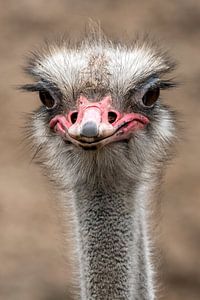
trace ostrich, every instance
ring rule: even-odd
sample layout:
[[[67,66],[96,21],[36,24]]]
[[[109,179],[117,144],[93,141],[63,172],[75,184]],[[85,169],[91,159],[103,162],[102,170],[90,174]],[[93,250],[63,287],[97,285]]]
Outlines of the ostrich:
[[[81,300],[155,300],[154,268],[151,261],[151,251],[148,227],[149,211],[148,207],[152,196],[162,177],[164,166],[170,155],[170,149],[175,137],[175,116],[173,111],[160,100],[160,91],[175,86],[168,76],[175,66],[166,53],[148,41],[136,41],[129,45],[111,42],[106,37],[89,37],[74,45],[66,42],[49,45],[42,50],[33,53],[27,63],[26,70],[35,82],[21,86],[23,90],[37,92],[41,101],[41,107],[32,113],[27,125],[32,142],[36,147],[37,158],[49,178],[54,182],[64,199],[63,210],[69,209],[74,225],[74,238],[77,250],[78,272]]]

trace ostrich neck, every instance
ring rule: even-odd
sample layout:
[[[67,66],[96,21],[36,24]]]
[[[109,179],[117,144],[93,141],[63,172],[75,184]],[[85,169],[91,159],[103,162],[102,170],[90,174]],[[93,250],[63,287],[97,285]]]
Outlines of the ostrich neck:
[[[100,184],[94,188],[87,187],[84,191],[79,185],[76,189],[75,194],[75,212],[78,222],[78,234],[81,288],[81,300],[114,300],[153,299],[151,284],[151,275],[149,269],[149,257],[147,244],[145,240],[146,233],[144,223],[141,205],[136,196],[134,185],[129,183],[126,187],[115,186],[101,187]]]

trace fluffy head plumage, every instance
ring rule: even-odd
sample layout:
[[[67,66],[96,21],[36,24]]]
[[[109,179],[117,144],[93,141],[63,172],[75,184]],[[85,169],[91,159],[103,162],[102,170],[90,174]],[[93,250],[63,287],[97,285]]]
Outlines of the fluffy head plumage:
[[[30,91],[47,91],[57,100],[57,105],[52,111],[42,107],[33,114],[31,122],[31,128],[32,136],[42,156],[41,160],[45,166],[54,170],[55,178],[59,172],[59,178],[66,183],[66,173],[73,177],[75,182],[79,179],[87,181],[94,172],[100,178],[112,181],[113,176],[118,179],[119,169],[125,174],[125,178],[140,178],[139,174],[149,174],[145,178],[150,177],[160,163],[167,158],[169,146],[175,137],[174,113],[159,100],[150,108],[143,106],[141,100],[146,91],[155,87],[162,89],[174,86],[173,82],[166,77],[174,68],[174,64],[165,53],[147,41],[143,42],[136,41],[133,45],[127,46],[120,43],[114,43],[101,36],[92,40],[91,38],[72,46],[65,42],[61,45],[51,44],[42,52],[35,52],[29,60],[26,71],[33,76],[35,83],[24,85],[23,89]],[[76,100],[80,94],[85,94],[99,99],[106,94],[110,94],[116,109],[127,112],[133,111],[142,113],[150,119],[150,124],[143,130],[135,133],[129,141],[114,143],[106,146],[102,149],[89,152],[67,143],[49,129],[49,120],[58,113],[63,114],[76,107]],[[105,165],[108,170],[105,172]]]

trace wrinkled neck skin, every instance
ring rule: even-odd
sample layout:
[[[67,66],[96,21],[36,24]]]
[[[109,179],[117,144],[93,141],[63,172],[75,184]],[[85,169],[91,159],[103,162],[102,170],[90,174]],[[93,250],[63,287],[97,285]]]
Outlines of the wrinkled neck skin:
[[[80,277],[81,300],[103,300],[107,299],[112,300],[137,300],[151,300],[155,299],[152,284],[152,270],[150,261],[147,236],[145,202],[147,185],[142,186],[135,180],[133,180],[123,174],[120,169],[114,168],[112,179],[108,176],[109,170],[105,168],[105,177],[97,172],[93,165],[88,175],[78,174],[73,179],[73,215],[76,220],[76,228],[78,255],[78,265]]]

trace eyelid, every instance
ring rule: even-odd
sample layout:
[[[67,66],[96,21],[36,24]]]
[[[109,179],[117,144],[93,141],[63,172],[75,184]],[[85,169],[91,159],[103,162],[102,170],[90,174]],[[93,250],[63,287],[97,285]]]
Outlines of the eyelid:
[[[24,89],[28,91],[35,92],[43,92],[41,91],[47,92],[53,97],[61,98],[57,95],[61,95],[61,93],[57,86],[51,83],[47,82],[41,80],[33,84],[27,84],[22,87]]]
[[[147,93],[149,91],[156,89],[156,88],[160,89],[160,88],[159,84],[156,84],[156,81],[154,85],[150,84],[146,84],[146,85],[136,90],[135,91],[132,97],[133,105],[135,102],[135,104],[139,103],[137,104],[142,104],[143,98]],[[152,107],[155,105],[150,106]]]
[[[144,81],[146,82],[137,87],[132,89],[129,89],[128,94],[127,92],[128,97],[136,96],[135,97],[136,99],[138,95],[141,96],[143,96],[148,90],[152,88],[152,89],[158,87],[160,87],[160,79],[156,77],[157,78],[153,77],[155,78],[149,78],[151,79]]]
[[[148,80],[141,88],[142,91],[144,91],[144,93],[148,91],[150,89],[151,89],[155,88],[160,87],[160,79],[158,78],[152,78]]]
[[[52,95],[50,92],[44,89],[42,91],[41,89],[38,93],[39,96],[41,101],[46,108],[46,110],[49,110],[50,111],[54,109],[58,104],[58,100],[53,96]],[[42,94],[43,95],[48,98],[51,98],[53,101],[53,105],[49,107],[42,99],[41,96],[42,98]]]
[[[55,101],[55,105],[56,105],[61,102],[61,96],[58,90],[57,94],[55,90],[55,92],[51,89],[45,86],[45,84],[41,84],[39,83],[38,85],[37,92],[44,92],[49,93],[49,94]]]

